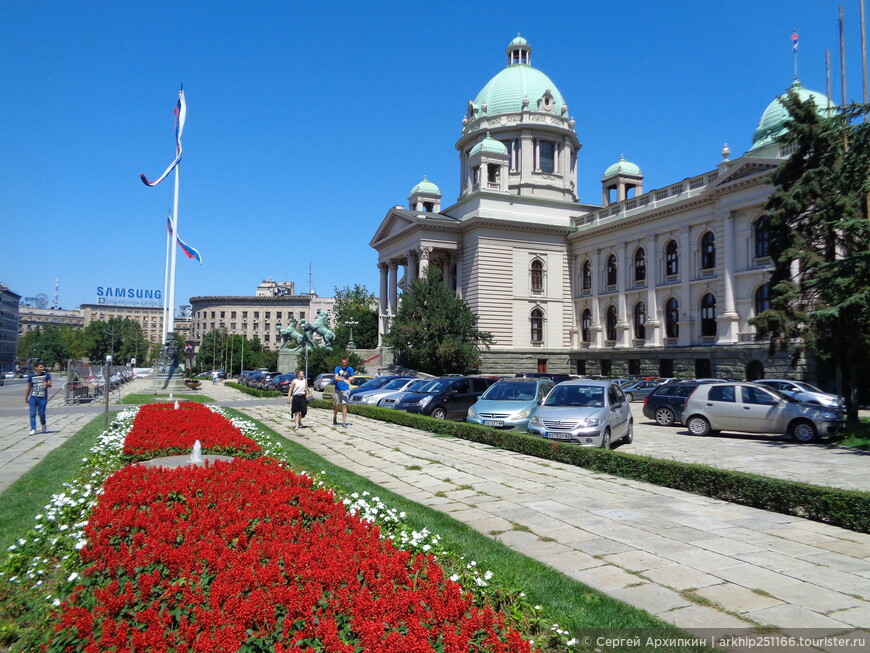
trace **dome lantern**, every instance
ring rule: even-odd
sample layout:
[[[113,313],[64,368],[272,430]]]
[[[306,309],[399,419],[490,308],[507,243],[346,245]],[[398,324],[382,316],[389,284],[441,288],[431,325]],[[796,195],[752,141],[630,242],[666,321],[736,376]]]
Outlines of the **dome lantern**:
[[[528,42],[518,33],[516,38],[513,39],[507,47],[505,52],[508,56],[507,66],[524,64],[531,65],[531,53],[532,49]]]

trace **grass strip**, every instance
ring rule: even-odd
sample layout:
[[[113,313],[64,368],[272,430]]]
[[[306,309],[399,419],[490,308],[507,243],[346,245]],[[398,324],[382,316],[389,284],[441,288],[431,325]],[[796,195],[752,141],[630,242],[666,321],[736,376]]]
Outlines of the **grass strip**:
[[[164,402],[169,400],[169,394],[165,393],[155,393],[151,394],[145,393],[133,393],[123,397],[121,403],[124,404],[144,404],[158,402]],[[215,403],[214,399],[204,395],[190,395],[186,394],[178,395],[173,394],[172,398],[181,401],[187,401],[199,403]]]
[[[97,436],[103,432],[104,416],[101,414],[89,422],[65,442],[45,456],[42,461],[32,468],[17,480],[0,495],[0,551],[4,551],[19,537],[33,527],[35,515],[39,514],[55,492],[59,491],[62,483],[76,477],[81,469],[83,458],[87,456],[96,442]],[[116,413],[110,413],[110,421],[114,419]]]
[[[563,628],[573,633],[592,628],[636,628],[653,629],[674,637],[685,636],[684,632],[644,611],[621,602],[585,585],[542,563],[519,553],[442,512],[429,508],[398,495],[357,474],[330,463],[298,442],[287,439],[257,420],[238,410],[223,407],[228,414],[238,415],[253,422],[282,448],[289,464],[313,474],[324,472],[329,484],[345,494],[368,491],[391,507],[406,513],[406,522],[418,531],[424,528],[441,536],[446,547],[458,556],[476,561],[478,568],[492,570],[500,585],[514,592],[524,592]]]
[[[273,398],[283,396],[280,391],[269,391],[252,388],[234,382],[226,381],[225,386],[233,388],[249,395],[261,398]]]

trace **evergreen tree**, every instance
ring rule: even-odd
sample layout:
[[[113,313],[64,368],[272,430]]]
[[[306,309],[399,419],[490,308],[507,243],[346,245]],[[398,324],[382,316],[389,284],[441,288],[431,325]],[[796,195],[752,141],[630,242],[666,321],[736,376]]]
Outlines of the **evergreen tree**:
[[[870,135],[866,124],[853,125],[851,120],[866,111],[868,107],[859,107],[834,115],[822,115],[811,99],[804,102],[791,90],[783,102],[790,115],[786,132],[779,141],[794,148],[791,157],[771,174],[770,181],[775,187],[766,207],[770,215],[770,255],[775,265],[770,280],[771,307],[752,320],[761,336],[770,336],[772,349],[789,350],[797,340],[814,352],[821,362],[832,364],[839,376],[849,421],[857,421],[857,382],[870,359],[870,227],[867,214],[868,172],[870,168]]]
[[[490,346],[492,339],[491,334],[477,330],[478,316],[471,311],[466,303],[444,284],[438,267],[429,266],[424,278],[415,279],[410,290],[404,293],[390,331],[384,338],[384,343],[393,348],[396,361],[403,366],[436,375],[454,372],[466,372],[479,367],[481,346]]]

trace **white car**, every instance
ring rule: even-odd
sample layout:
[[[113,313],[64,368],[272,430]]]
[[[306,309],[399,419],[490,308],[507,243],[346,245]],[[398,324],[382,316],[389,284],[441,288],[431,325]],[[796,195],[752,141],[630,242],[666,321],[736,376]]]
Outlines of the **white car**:
[[[422,386],[433,379],[423,378],[425,379],[415,379],[412,383],[407,386],[405,390],[392,392],[387,394],[381,395],[377,404],[378,406],[386,408],[395,408],[396,403],[402,398]]]
[[[836,408],[838,405],[838,399],[836,395],[826,393],[816,387],[804,382],[784,379],[760,379],[753,382],[769,387],[773,388],[801,402],[814,404],[830,408]]]
[[[386,395],[388,395],[405,390],[421,379],[410,377],[405,378],[397,378],[390,381],[381,387],[373,390],[361,390],[350,394],[348,403],[355,404],[377,405],[380,399]]]

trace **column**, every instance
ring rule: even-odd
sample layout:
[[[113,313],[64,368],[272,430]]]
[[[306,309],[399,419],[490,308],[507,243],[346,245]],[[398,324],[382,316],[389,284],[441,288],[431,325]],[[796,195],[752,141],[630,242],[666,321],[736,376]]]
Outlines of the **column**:
[[[735,273],[734,254],[734,217],[731,211],[722,211],[719,216],[724,223],[724,243],[722,244],[724,252],[724,268],[723,273],[724,293],[721,316],[717,316],[717,329],[718,335],[717,344],[731,344],[737,341],[736,329],[739,317],[736,311],[734,293],[734,277]]]
[[[678,239],[679,247],[678,253],[679,259],[679,271],[681,283],[680,290],[680,301],[679,339],[678,344],[682,346],[691,345],[694,339],[693,329],[695,321],[693,316],[697,313],[697,307],[693,305],[689,284],[691,260],[689,242],[689,228],[685,227],[680,230]]]
[[[406,289],[409,289],[413,280],[417,278],[418,265],[417,264],[417,250],[409,250],[406,254],[406,268],[405,277]]]
[[[388,330],[388,309],[389,305],[388,292],[388,264],[384,262],[379,262],[378,267],[380,274],[379,305],[379,345],[380,347],[382,337]]]
[[[628,283],[630,267],[627,263],[628,259],[628,242],[623,242],[621,252],[617,263],[619,274],[617,274],[617,308],[618,312],[617,333],[617,339],[616,346],[627,347],[631,345],[630,318],[628,314],[627,295]]]
[[[392,259],[389,263],[388,292],[388,310],[390,315],[394,316],[396,315],[398,298],[397,287],[397,276],[398,262]]]
[[[647,288],[646,311],[646,327],[647,345],[656,347],[662,343],[659,317],[659,307],[657,302],[656,289],[659,269],[657,247],[657,234],[652,234],[644,244],[646,254],[647,268],[646,272]]]
[[[463,274],[463,247],[458,247],[455,253],[456,267],[456,293],[458,297],[463,298],[464,293],[463,288],[464,277]]]
[[[433,248],[421,245],[418,249],[419,266],[418,266],[420,278],[425,278],[426,272],[429,265],[429,257]]]
[[[600,250],[596,249],[593,253],[591,265],[592,279],[592,304],[591,308],[592,316],[592,324],[590,338],[590,348],[601,348],[601,333],[602,329],[601,322],[601,315],[599,299],[599,292],[600,274],[599,270],[600,262]]]

